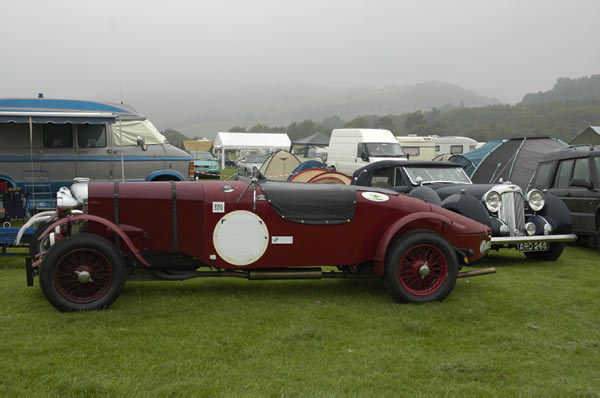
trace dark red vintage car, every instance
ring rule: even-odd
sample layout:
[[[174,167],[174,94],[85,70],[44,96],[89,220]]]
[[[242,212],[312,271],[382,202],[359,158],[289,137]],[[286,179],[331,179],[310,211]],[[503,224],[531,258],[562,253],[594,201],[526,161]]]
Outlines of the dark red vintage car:
[[[393,298],[402,302],[421,303],[444,299],[453,288],[462,264],[474,261],[485,255],[490,246],[491,231],[488,227],[447,210],[390,190],[352,186],[261,181],[116,183],[77,183],[57,195],[58,217],[38,235],[39,252],[27,261],[28,284],[33,285],[33,276],[38,275],[42,291],[51,304],[61,311],[102,309],[112,304],[120,294],[126,280],[182,280],[197,277],[240,277],[253,280],[276,279],[312,279],[374,275],[382,277]],[[82,215],[71,213],[76,206],[84,210]],[[326,271],[321,267],[337,267]]]

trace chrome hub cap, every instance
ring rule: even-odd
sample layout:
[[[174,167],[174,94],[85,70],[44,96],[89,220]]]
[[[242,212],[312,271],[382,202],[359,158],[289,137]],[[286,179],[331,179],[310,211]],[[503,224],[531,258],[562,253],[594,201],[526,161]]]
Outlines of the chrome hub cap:
[[[84,283],[93,282],[91,275],[88,271],[75,271],[75,272],[77,275],[78,280],[80,283]]]
[[[429,275],[430,271],[429,267],[428,267],[427,263],[425,263],[419,268],[419,272],[422,279],[424,279]]]

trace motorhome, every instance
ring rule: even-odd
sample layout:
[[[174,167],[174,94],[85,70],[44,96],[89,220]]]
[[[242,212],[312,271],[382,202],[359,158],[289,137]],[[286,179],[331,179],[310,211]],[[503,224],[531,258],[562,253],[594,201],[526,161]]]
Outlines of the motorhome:
[[[432,160],[435,156],[435,143],[433,138],[426,136],[409,135],[407,136],[395,136],[400,145],[405,156],[411,160]]]
[[[351,175],[357,169],[371,163],[382,160],[406,160],[401,148],[393,134],[389,130],[369,129],[333,129],[329,144],[327,163],[328,167],[346,174]]]
[[[463,154],[468,152],[477,148],[478,144],[476,140],[466,137],[456,136],[440,136],[434,135],[429,137],[434,139],[435,145],[435,155],[443,154],[447,153],[455,155],[459,154]]]
[[[0,181],[6,181],[10,187],[20,187],[26,193],[32,189],[56,192],[61,186],[70,185],[75,177],[86,177],[96,181],[140,181],[191,180],[194,176],[193,157],[186,152],[169,144],[165,138],[148,119],[127,105],[87,101],[37,98],[33,99],[0,99]]]

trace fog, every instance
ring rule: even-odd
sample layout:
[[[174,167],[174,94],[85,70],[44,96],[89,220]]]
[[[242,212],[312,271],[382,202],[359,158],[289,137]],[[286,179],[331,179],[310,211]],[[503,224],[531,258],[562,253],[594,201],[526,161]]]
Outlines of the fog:
[[[597,0],[565,1],[350,1],[187,1],[4,1],[1,8],[0,39],[0,97],[35,97],[39,91],[52,98],[80,98],[129,103],[157,121],[160,128],[183,126],[197,115],[219,112],[221,121],[242,122],[245,110],[255,119],[275,106],[285,107],[287,101],[300,101],[290,87],[299,87],[299,91],[317,87],[333,90],[359,86],[383,87],[408,85],[434,80],[451,83],[506,103],[518,103],[525,93],[551,89],[557,77],[578,77],[600,73],[600,50],[597,31],[600,4]],[[275,95],[283,86],[288,96]],[[227,108],[229,100],[237,104],[235,110]],[[316,101],[308,95],[304,102]]]

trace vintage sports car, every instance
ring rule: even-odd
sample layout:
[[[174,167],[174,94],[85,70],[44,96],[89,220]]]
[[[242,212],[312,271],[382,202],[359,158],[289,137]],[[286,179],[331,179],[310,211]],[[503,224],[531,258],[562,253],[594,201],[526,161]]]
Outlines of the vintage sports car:
[[[382,278],[394,299],[404,302],[421,303],[444,299],[453,288],[462,264],[472,262],[484,256],[490,247],[490,228],[446,209],[392,191],[346,185],[273,182],[254,178],[248,181],[228,181],[129,183],[75,183],[70,190],[63,187],[57,196],[58,217],[38,235],[40,251],[27,261],[28,284],[32,286],[34,276],[38,275],[42,291],[51,304],[61,311],[104,309],[117,299],[127,280],[182,280],[197,277],[236,277],[254,280],[275,279],[313,279],[375,275]],[[74,208],[83,208],[83,214],[72,215]],[[331,271],[323,270],[323,266],[338,267]]]
[[[387,188],[419,198],[475,220],[492,228],[492,248],[497,249],[504,247],[515,248],[531,259],[553,261],[559,258],[566,242],[574,241],[578,237],[571,233],[571,217],[568,210],[562,201],[552,194],[535,189],[531,190],[524,195],[520,187],[509,182],[498,184],[473,184],[460,165],[448,162],[416,161],[383,161],[370,164],[353,173],[352,184],[359,186]]]

